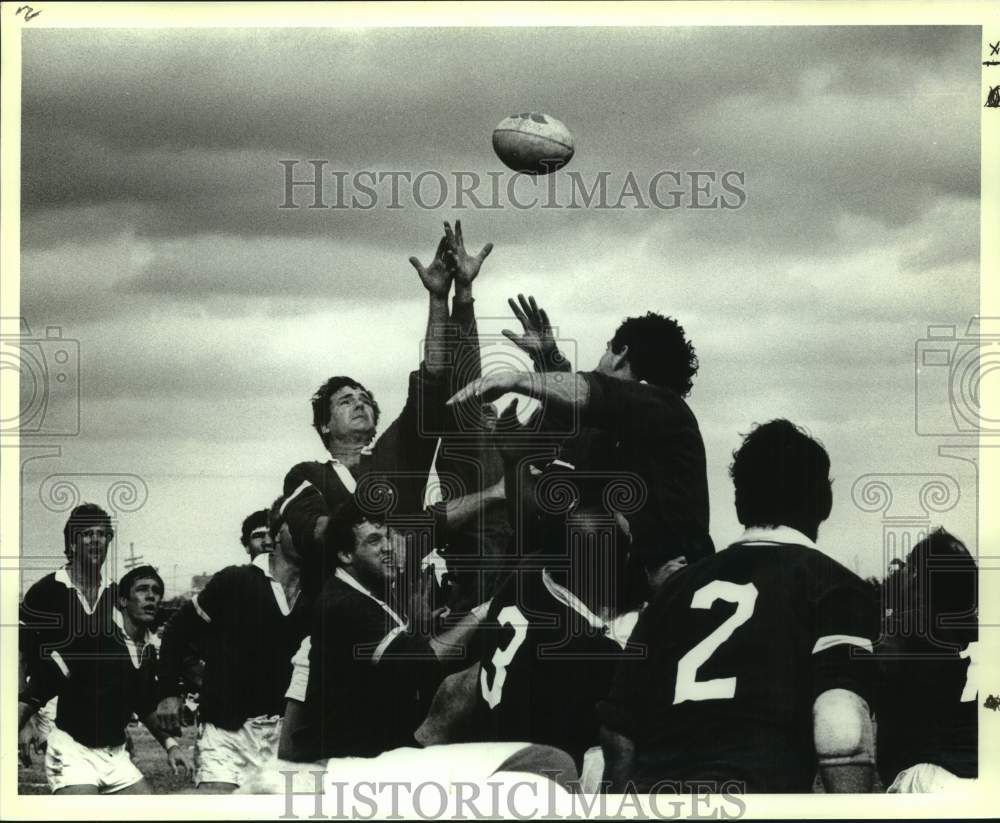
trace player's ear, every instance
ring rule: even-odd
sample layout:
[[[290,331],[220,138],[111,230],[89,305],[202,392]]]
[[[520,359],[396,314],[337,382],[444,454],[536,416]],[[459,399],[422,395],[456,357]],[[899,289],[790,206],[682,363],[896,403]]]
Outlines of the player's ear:
[[[624,368],[627,364],[628,354],[628,344],[622,344],[620,351],[615,352],[612,348],[613,363],[616,370]]]
[[[353,553],[349,553],[342,551],[337,551],[337,558],[341,565],[348,566],[352,565]]]

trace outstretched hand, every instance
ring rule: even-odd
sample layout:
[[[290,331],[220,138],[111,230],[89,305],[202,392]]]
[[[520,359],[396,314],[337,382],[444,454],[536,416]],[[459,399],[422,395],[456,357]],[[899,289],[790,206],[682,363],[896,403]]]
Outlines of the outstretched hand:
[[[546,311],[538,306],[533,296],[526,298],[523,294],[519,294],[516,301],[512,298],[508,298],[508,304],[523,327],[523,333],[519,335],[508,329],[503,329],[501,333],[530,356],[535,366],[539,371],[560,370],[568,369],[568,362],[558,349]]]
[[[447,298],[452,279],[452,274],[449,269],[446,259],[449,255],[448,237],[441,238],[434,257],[430,264],[425,268],[415,256],[409,258],[409,262],[414,266],[424,286],[431,295],[440,298]]]
[[[461,221],[457,219],[454,232],[449,223],[444,222],[445,237],[448,253],[446,257],[446,263],[450,272],[454,278],[457,286],[469,287],[478,274],[483,263],[493,249],[493,243],[487,243],[478,254],[470,255],[466,252],[462,230]]]
[[[474,401],[488,403],[509,392],[525,392],[524,379],[528,373],[510,370],[492,372],[471,382],[458,391],[445,404],[449,406]]]

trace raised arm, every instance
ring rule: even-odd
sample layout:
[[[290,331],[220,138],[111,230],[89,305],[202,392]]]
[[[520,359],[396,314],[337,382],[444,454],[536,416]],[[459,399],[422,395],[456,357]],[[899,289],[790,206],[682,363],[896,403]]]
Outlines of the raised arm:
[[[534,297],[519,294],[516,301],[512,298],[508,298],[508,304],[523,327],[520,335],[506,329],[501,333],[530,356],[537,372],[566,372],[571,371],[570,363],[558,348],[553,331],[546,311],[537,304]]]
[[[452,396],[447,402],[448,406],[469,402],[490,402],[508,393],[518,393],[541,400],[546,408],[553,409],[582,411],[587,408],[591,394],[590,384],[582,373],[567,372],[547,373],[535,373],[506,370],[487,374],[468,384]]]
[[[447,363],[448,295],[451,287],[452,277],[445,260],[448,249],[448,241],[446,237],[441,237],[434,258],[426,268],[416,257],[409,258],[428,294],[428,316],[424,340],[423,359],[427,373],[432,376],[440,376],[446,371]]]

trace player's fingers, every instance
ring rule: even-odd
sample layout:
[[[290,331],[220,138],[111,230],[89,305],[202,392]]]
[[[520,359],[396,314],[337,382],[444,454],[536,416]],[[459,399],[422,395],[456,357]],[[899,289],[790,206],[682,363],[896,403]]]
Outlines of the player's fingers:
[[[551,328],[550,322],[547,314],[545,310],[540,308],[539,311],[539,316],[544,330],[550,330]]]
[[[461,220],[456,220],[455,229],[455,242],[457,247],[464,247],[464,242],[461,224]]]
[[[512,298],[508,298],[508,303],[512,310],[515,316],[526,329],[529,325],[527,317],[515,300]]]
[[[522,341],[520,336],[510,330],[505,329],[501,331],[501,334],[505,336],[521,349],[526,349]]]
[[[523,294],[519,294],[518,299],[522,310],[526,317],[530,318],[533,327],[535,319],[532,312],[531,305]]]
[[[456,245],[455,240],[455,236],[449,222],[445,220],[444,225],[444,231],[445,233],[444,242],[449,245],[453,247]]]
[[[410,263],[422,277],[425,271],[423,266],[416,257],[410,257],[409,260]]]
[[[457,392],[450,398],[446,401],[446,405],[449,406],[460,404],[465,402],[472,394],[474,384],[468,384]]]
[[[531,312],[531,316],[536,328],[541,329],[541,322],[542,324],[541,316],[538,305],[535,299],[532,295],[529,295],[528,299]]]
[[[481,250],[477,256],[478,261],[481,263],[487,258],[493,249],[493,243],[487,243]]]
[[[451,243],[448,237],[444,235],[441,239],[437,248],[435,256],[438,258],[443,258],[446,252],[450,247]]]

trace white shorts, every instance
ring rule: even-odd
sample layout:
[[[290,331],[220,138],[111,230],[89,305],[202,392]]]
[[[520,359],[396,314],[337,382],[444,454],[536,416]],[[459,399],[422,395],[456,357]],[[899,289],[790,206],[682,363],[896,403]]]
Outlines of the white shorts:
[[[275,716],[248,719],[239,730],[231,731],[220,728],[211,723],[205,722],[199,725],[196,752],[197,765],[194,783],[220,782],[241,785],[248,773],[275,757],[278,749],[281,727],[281,717]]]
[[[508,817],[517,811],[524,815],[555,814],[566,817],[573,811],[572,797],[567,790],[542,776],[528,773],[497,771],[502,764],[531,744],[490,742],[438,745],[422,748],[398,748],[372,758],[346,757],[311,763],[297,763],[275,760],[256,772],[240,789],[239,794],[304,794],[303,808],[313,809],[318,779],[328,800],[322,809],[330,817],[370,815],[373,803],[384,812],[388,809],[408,817],[460,818],[463,808],[455,808],[460,798],[476,797],[474,818]],[[400,781],[406,781],[398,790],[398,805],[394,802],[389,788]]]
[[[57,727],[53,727],[48,736],[45,762],[46,774],[50,789],[54,792],[69,786],[80,785],[95,786],[101,794],[114,793],[133,785],[143,779],[143,775],[135,766],[127,753],[124,745],[91,748],[78,743],[73,737]]]
[[[292,699],[304,703],[306,699],[306,693],[310,671],[309,658],[311,647],[311,636],[306,636],[302,641],[299,648],[291,659],[292,671],[290,683],[285,694],[286,699]]]
[[[942,767],[928,763],[919,763],[899,773],[891,785],[887,788],[887,793],[922,793],[945,792],[963,790],[976,781],[969,778],[960,778]]]
[[[52,698],[36,712],[35,719],[36,727],[41,741],[45,742],[54,727],[57,707],[58,696]]]

